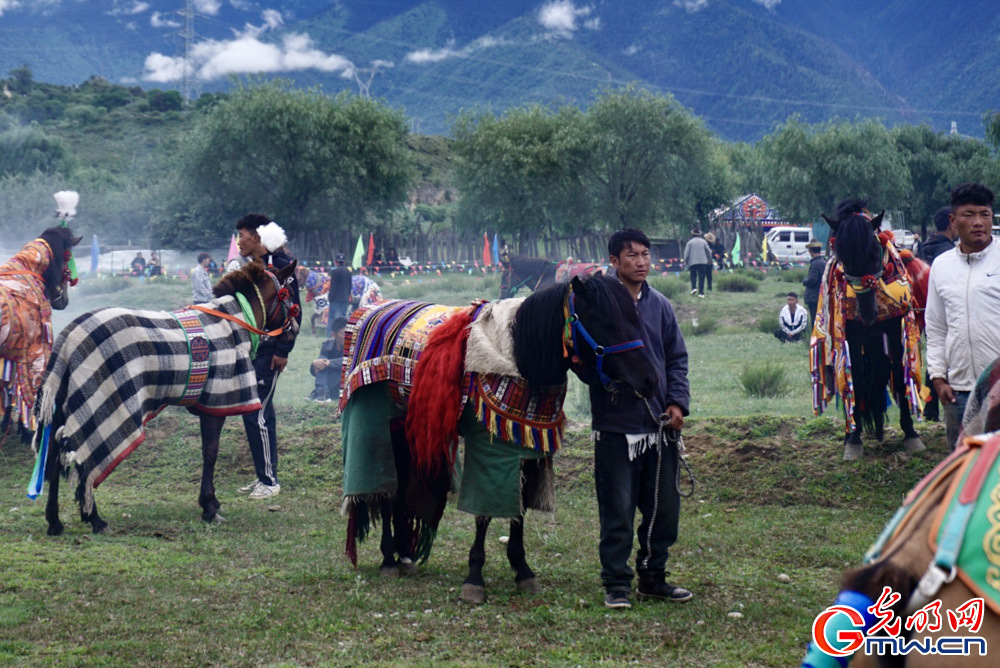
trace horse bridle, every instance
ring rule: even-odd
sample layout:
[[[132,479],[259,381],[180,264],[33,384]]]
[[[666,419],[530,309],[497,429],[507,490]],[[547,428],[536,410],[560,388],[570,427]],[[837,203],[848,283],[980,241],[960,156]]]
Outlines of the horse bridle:
[[[609,346],[603,346],[597,343],[587,330],[580,320],[575,308],[575,294],[570,283],[564,302],[564,308],[565,322],[563,338],[564,357],[569,357],[569,349],[575,351],[570,360],[575,364],[580,364],[581,360],[576,353],[579,348],[577,340],[578,334],[595,354],[598,377],[605,388],[610,390],[615,381],[603,372],[603,360],[605,355],[619,353],[644,347],[642,339],[637,339]]]
[[[884,269],[880,269],[877,273],[864,275],[859,277],[850,275],[844,272],[844,277],[847,282],[855,292],[857,294],[863,294],[878,287],[878,280],[882,277]]]
[[[297,317],[300,311],[300,307],[292,301],[291,293],[292,283],[294,279],[294,275],[289,275],[282,284],[276,275],[271,271],[270,267],[264,270],[266,275],[271,279],[275,290],[275,297],[265,317],[265,328],[280,305],[283,312],[283,321],[280,327],[281,331],[290,325],[293,318]],[[261,301],[263,311],[263,300],[258,288],[258,297]]]

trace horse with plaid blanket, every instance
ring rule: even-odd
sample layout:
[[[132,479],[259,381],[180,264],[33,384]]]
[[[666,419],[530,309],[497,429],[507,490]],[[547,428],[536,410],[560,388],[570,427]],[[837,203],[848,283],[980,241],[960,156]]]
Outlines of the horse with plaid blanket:
[[[36,406],[38,424],[33,443],[38,455],[28,496],[40,495],[44,479],[51,484],[46,509],[49,535],[60,535],[64,529],[58,515],[58,474],[64,470],[76,484],[75,497],[80,506],[82,520],[90,522],[95,534],[108,527],[98,514],[92,491],[143,441],[145,424],[168,405],[179,405],[200,416],[203,464],[199,501],[204,521],[222,521],[213,481],[221,431],[226,417],[260,409],[252,360],[260,336],[296,336],[296,305],[292,303],[286,283],[295,268],[295,263],[276,271],[254,262],[225,275],[213,289],[214,301],[170,312],[107,308],[84,313],[63,329],[55,343]]]
[[[392,577],[415,570],[414,561],[428,557],[453,479],[459,479],[457,507],[476,516],[476,537],[469,554],[469,573],[461,589],[461,600],[479,604],[486,599],[483,576],[486,532],[492,517],[511,518],[507,555],[520,590],[539,591],[539,585],[524,556],[523,523],[525,509],[554,509],[552,458],[561,443],[564,419],[562,409],[568,370],[598,369],[604,383],[621,383],[640,395],[652,392],[657,382],[642,344],[638,316],[631,297],[617,280],[594,276],[534,293],[530,297],[456,308],[416,302],[392,301],[352,313],[346,332],[341,402],[344,463],[344,513],[349,517],[346,553],[354,565],[357,561],[356,542],[364,540],[377,513],[382,518],[381,574]],[[458,434],[464,436],[464,464],[458,465]]]
[[[0,439],[10,425],[13,411],[17,410],[23,435],[35,428],[33,405],[51,352],[53,340],[50,311],[65,309],[68,304],[68,276],[67,265],[73,248],[82,238],[74,237],[67,226],[57,226],[45,230],[39,237],[28,243],[12,258],[0,267],[0,405],[4,414],[0,427]]]

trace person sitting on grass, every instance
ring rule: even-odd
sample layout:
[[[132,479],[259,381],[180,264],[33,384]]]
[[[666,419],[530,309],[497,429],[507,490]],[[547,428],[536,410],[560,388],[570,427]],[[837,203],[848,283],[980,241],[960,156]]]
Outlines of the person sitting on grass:
[[[783,342],[796,342],[801,340],[803,332],[807,325],[808,319],[804,308],[798,306],[798,295],[794,292],[789,292],[786,296],[786,305],[782,307],[779,316],[779,329],[774,331],[774,336]]]
[[[343,360],[345,328],[347,324],[347,318],[338,315],[332,323],[333,336],[322,343],[319,358],[311,363],[310,372],[315,378],[315,387],[308,399],[322,403],[335,401],[339,400],[341,377],[341,369]]]

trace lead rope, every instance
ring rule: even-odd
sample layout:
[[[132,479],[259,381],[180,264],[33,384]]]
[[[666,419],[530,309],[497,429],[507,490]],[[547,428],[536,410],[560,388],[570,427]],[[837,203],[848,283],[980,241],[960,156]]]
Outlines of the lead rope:
[[[650,406],[648,399],[644,398],[643,400],[649,414],[658,425],[656,446],[658,451],[665,445],[676,445],[677,463],[675,478],[675,489],[682,498],[688,498],[693,495],[696,485],[696,480],[692,470],[688,464],[682,435],[680,431],[669,428],[666,422],[660,420]],[[691,485],[687,493],[683,493],[681,482],[681,471],[682,467],[686,472]],[[658,459],[657,484],[657,499],[658,501],[659,464]]]

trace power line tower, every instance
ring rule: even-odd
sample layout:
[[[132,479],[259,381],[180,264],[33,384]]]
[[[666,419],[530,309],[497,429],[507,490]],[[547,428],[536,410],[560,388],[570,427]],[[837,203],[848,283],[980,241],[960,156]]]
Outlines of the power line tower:
[[[182,95],[186,103],[190,103],[193,93],[199,92],[198,80],[194,75],[191,60],[191,52],[196,36],[194,29],[194,20],[195,14],[192,4],[192,0],[185,0],[185,6],[183,10],[178,10],[178,14],[183,18],[184,22],[183,28],[179,35],[183,43],[184,54],[182,72]]]
[[[379,73],[380,69],[393,67],[393,63],[388,61],[376,60],[372,62],[371,67],[361,68],[352,65],[349,70],[349,73],[353,78],[359,90],[359,96],[365,98],[370,98],[370,88],[375,77]]]

